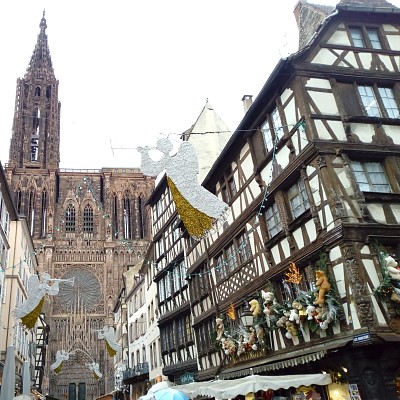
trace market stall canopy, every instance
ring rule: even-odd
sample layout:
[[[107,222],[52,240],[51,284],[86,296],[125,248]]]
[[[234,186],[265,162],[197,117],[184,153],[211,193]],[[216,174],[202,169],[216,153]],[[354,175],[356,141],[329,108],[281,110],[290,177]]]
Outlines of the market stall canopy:
[[[138,400],[155,400],[155,393],[158,391],[166,389],[171,387],[171,383],[168,381],[164,381],[157,383],[151,387],[148,391],[146,395],[141,396]]]
[[[196,382],[185,385],[181,385],[177,386],[178,390],[182,392],[192,399],[200,395],[220,399],[226,399],[233,398],[239,395],[245,395],[249,393],[254,393],[261,390],[266,391],[270,389],[274,390],[285,389],[292,387],[296,388],[302,385],[308,386],[313,384],[318,385],[327,385],[331,383],[331,378],[329,374],[304,374],[300,375],[268,376],[250,375],[242,378],[229,380],[216,380],[212,381]]]
[[[189,400],[187,396],[182,392],[173,388],[165,388],[167,389],[162,389],[155,392],[154,396],[156,400]]]

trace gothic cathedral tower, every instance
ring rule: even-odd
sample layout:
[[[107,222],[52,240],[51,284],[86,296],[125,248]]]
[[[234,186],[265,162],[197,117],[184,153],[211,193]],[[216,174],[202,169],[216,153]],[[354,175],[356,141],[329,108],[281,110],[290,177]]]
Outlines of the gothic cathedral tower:
[[[154,179],[145,176],[136,168],[106,168],[95,170],[60,169],[60,115],[61,105],[58,99],[58,81],[55,77],[46,34],[46,20],[43,14],[36,45],[24,78],[18,79],[17,84],[14,119],[8,162],[5,169],[10,186],[14,193],[17,212],[26,215],[35,245],[40,271],[49,273],[53,278],[64,279],[75,278],[73,287],[64,282],[60,283],[60,292],[45,303],[45,318],[50,327],[50,334],[44,383],[42,388],[55,398],[76,400],[94,399],[114,389],[113,358],[108,355],[104,341],[98,339],[98,330],[113,323],[115,302],[122,285],[122,273],[141,260],[147,249],[149,240],[149,216],[145,204],[154,187]],[[54,374],[49,368],[58,350],[66,350],[72,354],[59,374]],[[98,363],[105,379],[96,381],[87,366],[92,360]]]

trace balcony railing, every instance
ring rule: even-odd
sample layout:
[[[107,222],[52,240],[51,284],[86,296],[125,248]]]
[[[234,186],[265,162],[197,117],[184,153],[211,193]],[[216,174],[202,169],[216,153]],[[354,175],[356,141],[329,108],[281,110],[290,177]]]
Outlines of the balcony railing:
[[[146,361],[145,363],[141,363],[132,368],[127,368],[123,373],[123,380],[126,380],[131,378],[140,376],[149,373],[149,365]]]

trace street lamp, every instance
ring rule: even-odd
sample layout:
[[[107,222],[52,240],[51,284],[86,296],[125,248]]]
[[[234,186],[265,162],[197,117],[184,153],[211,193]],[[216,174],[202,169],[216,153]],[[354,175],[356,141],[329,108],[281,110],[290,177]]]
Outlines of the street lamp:
[[[253,325],[254,319],[254,317],[249,308],[249,305],[247,301],[244,302],[243,308],[240,314],[240,318],[243,326],[245,327],[249,327]]]

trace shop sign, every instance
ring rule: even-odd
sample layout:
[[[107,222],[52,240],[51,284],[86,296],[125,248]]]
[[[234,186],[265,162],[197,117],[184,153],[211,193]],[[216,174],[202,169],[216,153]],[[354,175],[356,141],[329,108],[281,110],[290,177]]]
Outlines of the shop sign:
[[[362,334],[356,335],[353,338],[353,343],[356,344],[361,343],[370,342],[371,340],[370,334],[367,332]]]
[[[181,374],[180,380],[181,384],[185,384],[189,383],[194,382],[194,373],[185,372],[182,376]]]

